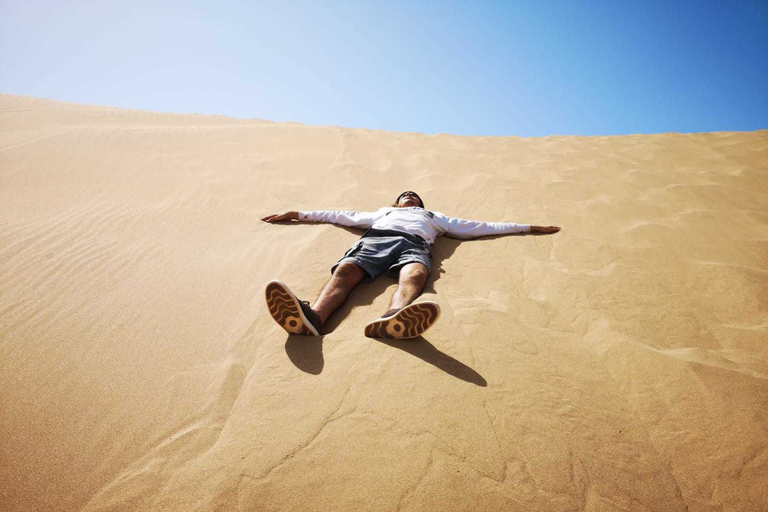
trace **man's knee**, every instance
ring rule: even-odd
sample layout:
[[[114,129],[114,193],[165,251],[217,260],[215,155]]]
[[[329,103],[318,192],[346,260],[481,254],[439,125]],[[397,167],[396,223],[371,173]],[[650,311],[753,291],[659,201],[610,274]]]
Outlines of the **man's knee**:
[[[404,279],[415,283],[424,285],[429,275],[429,269],[423,263],[412,263],[404,266],[401,270],[401,274],[400,275],[402,281]]]
[[[365,271],[361,267],[354,263],[348,261],[342,263],[337,266],[334,272],[334,277],[345,280],[354,281],[356,282],[361,280],[365,276]]]

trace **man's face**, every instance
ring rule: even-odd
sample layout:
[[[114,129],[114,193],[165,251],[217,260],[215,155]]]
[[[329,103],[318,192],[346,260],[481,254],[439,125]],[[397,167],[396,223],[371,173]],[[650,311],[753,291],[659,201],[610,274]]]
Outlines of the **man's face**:
[[[416,193],[411,191],[402,193],[398,200],[398,207],[411,207],[415,206],[417,207],[421,205],[421,202],[419,197]]]

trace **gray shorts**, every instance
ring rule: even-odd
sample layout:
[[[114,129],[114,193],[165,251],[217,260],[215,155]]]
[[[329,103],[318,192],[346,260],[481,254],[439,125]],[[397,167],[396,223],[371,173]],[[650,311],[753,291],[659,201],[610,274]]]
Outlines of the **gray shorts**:
[[[361,267],[368,275],[363,278],[363,282],[370,282],[387,270],[392,277],[397,277],[401,267],[409,263],[417,262],[425,265],[429,271],[431,267],[431,251],[428,243],[422,240],[418,242],[401,236],[390,236],[380,237],[366,237],[359,239],[332,268],[332,274],[342,262],[352,262]]]

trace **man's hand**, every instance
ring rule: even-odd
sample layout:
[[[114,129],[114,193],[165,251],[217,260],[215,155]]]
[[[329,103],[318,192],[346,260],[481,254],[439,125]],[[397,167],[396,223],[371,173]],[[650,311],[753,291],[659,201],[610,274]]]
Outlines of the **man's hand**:
[[[292,211],[282,214],[276,214],[268,215],[260,220],[270,223],[275,223],[279,222],[284,221],[298,220],[299,216],[298,212]]]
[[[549,226],[545,227],[541,226],[531,226],[531,233],[539,233],[550,234],[558,232],[562,228],[555,226]]]

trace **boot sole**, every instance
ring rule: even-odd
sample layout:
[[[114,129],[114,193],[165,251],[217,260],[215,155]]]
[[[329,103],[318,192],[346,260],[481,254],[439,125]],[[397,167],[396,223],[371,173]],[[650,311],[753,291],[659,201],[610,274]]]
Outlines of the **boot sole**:
[[[379,319],[368,324],[365,328],[365,336],[373,338],[398,339],[408,339],[418,337],[430,328],[440,318],[440,306],[434,302],[420,302],[405,307],[390,317]]]
[[[265,291],[266,301],[269,312],[272,317],[284,330],[290,334],[304,335],[309,336],[321,336],[316,329],[303,314],[299,300],[296,297],[288,288],[285,284],[279,281],[271,281],[266,287]]]

